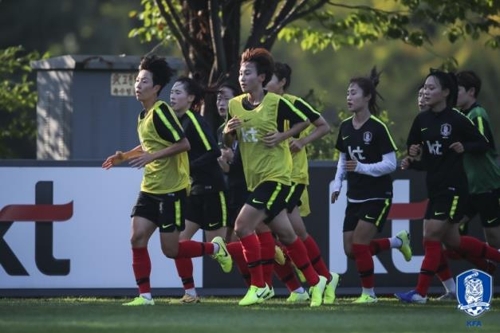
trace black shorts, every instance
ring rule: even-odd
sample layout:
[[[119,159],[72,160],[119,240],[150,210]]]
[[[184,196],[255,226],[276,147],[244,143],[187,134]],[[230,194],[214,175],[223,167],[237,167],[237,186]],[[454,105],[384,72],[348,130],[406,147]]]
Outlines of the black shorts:
[[[448,220],[452,223],[459,223],[464,217],[467,204],[468,196],[464,191],[459,191],[452,188],[449,188],[435,195],[429,199],[424,219],[444,220]]]
[[[290,192],[290,187],[277,182],[267,181],[258,185],[253,192],[250,193],[245,203],[259,210],[265,210],[267,216],[263,223],[270,223],[282,210],[286,209],[287,204],[286,200]]]
[[[142,217],[151,221],[159,228],[160,232],[172,232],[176,230],[181,231],[185,229],[185,221],[184,219],[186,199],[187,193],[185,189],[179,191],[165,194],[153,194],[144,192],[140,192],[136,203],[132,210],[131,217],[137,216]]]
[[[500,188],[486,193],[476,194],[469,194],[467,205],[464,215],[469,219],[473,219],[478,213],[483,227],[484,228],[492,228],[500,225]],[[468,228],[467,223],[460,227],[460,234],[467,234]]]
[[[190,195],[186,201],[186,213],[185,215],[186,219],[199,225],[202,230],[216,230],[227,226],[227,220],[228,216],[226,196],[225,192],[220,191],[218,192]]]
[[[304,190],[306,185],[304,184],[300,184],[292,183],[290,193],[287,199],[287,206],[286,208],[288,213],[291,213],[294,209],[296,207],[300,207],[301,205],[301,201],[300,199]]]
[[[377,228],[378,232],[382,230],[390,210],[392,199],[379,199],[362,202],[348,202],[345,213],[345,216],[343,228],[343,232],[354,231],[360,219],[361,220],[374,224]]]

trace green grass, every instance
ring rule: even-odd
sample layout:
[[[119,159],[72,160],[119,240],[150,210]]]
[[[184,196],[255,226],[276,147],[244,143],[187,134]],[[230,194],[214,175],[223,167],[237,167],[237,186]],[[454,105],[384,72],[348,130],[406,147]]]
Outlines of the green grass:
[[[160,332],[218,333],[271,332],[297,333],[344,332],[424,332],[428,333],[465,332],[500,332],[500,299],[495,299],[490,310],[479,318],[473,318],[456,309],[456,303],[443,303],[431,302],[425,305],[404,305],[391,298],[381,298],[378,304],[364,305],[352,305],[352,298],[340,298],[335,305],[311,309],[308,304],[294,305],[287,304],[282,298],[273,299],[259,306],[247,307],[238,307],[236,298],[203,298],[200,304],[185,305],[179,304],[173,298],[155,298],[156,305],[145,307],[124,307],[120,305],[125,299],[97,298],[43,298],[37,299],[5,298],[0,300],[0,333],[23,332],[62,332],[66,333],[89,332],[151,333]],[[467,327],[466,322],[472,320],[480,320],[482,328]]]

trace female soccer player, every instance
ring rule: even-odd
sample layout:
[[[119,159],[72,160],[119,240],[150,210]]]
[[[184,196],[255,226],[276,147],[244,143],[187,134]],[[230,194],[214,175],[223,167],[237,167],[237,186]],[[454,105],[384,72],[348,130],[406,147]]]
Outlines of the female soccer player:
[[[241,242],[245,259],[248,265],[251,276],[251,285],[246,295],[239,303],[244,306],[263,302],[264,298],[270,291],[263,278],[262,262],[274,261],[274,241],[273,237],[259,238],[255,233],[257,227],[263,220],[276,235],[287,250],[288,254],[297,267],[301,269],[311,286],[311,306],[320,306],[327,279],[317,274],[310,263],[304,245],[294,232],[286,213],[286,199],[289,193],[291,183],[292,159],[287,139],[298,134],[308,126],[305,115],[280,96],[263,90],[272,77],[274,68],[273,58],[267,50],[260,48],[246,50],[242,55],[240,64],[239,81],[243,94],[230,100],[228,120],[224,129],[224,139],[226,146],[230,147],[236,137],[239,143],[247,186],[251,193],[236,220],[234,229]],[[290,121],[290,130],[284,130],[284,120]]]
[[[483,257],[500,263],[500,254],[497,250],[478,240],[471,237],[460,237],[458,230],[459,224],[465,213],[468,190],[468,183],[463,164],[463,153],[482,154],[489,149],[487,141],[470,120],[458,111],[453,109],[457,100],[458,88],[455,75],[432,69],[426,78],[424,86],[424,96],[425,102],[429,109],[418,114],[413,123],[407,141],[409,157],[417,161],[421,160],[421,164],[427,172],[426,181],[429,200],[424,221],[424,244],[425,254],[418,280],[416,289],[405,293],[396,293],[395,296],[403,302],[414,303],[427,303],[427,291],[443,257],[442,252],[442,243],[447,247],[475,257]]]
[[[339,195],[345,173],[347,180],[347,193],[348,203],[346,209],[343,228],[343,236],[344,250],[347,256],[355,260],[362,286],[362,295],[353,303],[373,303],[378,301],[374,291],[374,265],[372,255],[391,248],[398,248],[408,262],[411,258],[411,249],[409,243],[409,235],[407,231],[401,231],[394,238],[373,239],[376,234],[382,230],[391,206],[393,193],[391,173],[396,169],[396,154],[397,148],[385,124],[377,118],[378,111],[376,87],[379,81],[379,76],[374,67],[370,77],[356,77],[351,79],[347,91],[347,107],[354,115],[341,123],[337,140],[336,147],[340,152],[340,156],[335,177],[331,202],[335,203]]]
[[[122,304],[129,306],[154,305],[150,284],[151,263],[147,246],[150,238],[156,229],[160,228],[160,240],[163,253],[170,258],[188,258],[201,256],[205,254],[215,256],[225,272],[231,269],[232,261],[221,238],[216,238],[211,242],[179,241],[179,234],[184,228],[185,201],[189,184],[189,165],[187,152],[191,147],[174,112],[164,101],[159,100],[158,96],[172,76],[172,70],[164,59],[152,56],[142,59],[135,85],[136,97],[144,108],[138,118],[138,133],[140,145],[124,153],[119,151],[105,160],[102,167],[108,169],[127,160],[134,167],[145,169],[137,202],[132,211],[131,241],[133,258],[132,266],[140,295],[130,302]]]
[[[180,241],[190,240],[199,229],[204,230],[205,239],[222,239],[226,238],[227,214],[227,209],[224,177],[217,161],[220,153],[217,143],[207,123],[197,111],[200,109],[203,97],[203,88],[191,78],[181,77],[175,81],[170,93],[170,104],[180,122],[191,147],[188,153],[191,183],[191,189],[186,201],[186,228],[180,234]],[[197,295],[193,278],[193,266],[191,258],[181,258],[174,260],[186,294],[181,298],[180,303],[197,303],[201,300]]]

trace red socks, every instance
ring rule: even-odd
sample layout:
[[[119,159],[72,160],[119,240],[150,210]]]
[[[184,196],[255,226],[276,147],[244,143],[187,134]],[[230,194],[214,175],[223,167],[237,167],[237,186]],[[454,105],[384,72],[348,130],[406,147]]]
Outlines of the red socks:
[[[421,270],[419,274],[417,286],[415,290],[422,296],[426,296],[428,289],[437,270],[439,266],[441,259],[442,251],[442,247],[441,242],[437,241],[424,240],[424,244],[425,254],[424,259],[421,266]]]
[[[472,257],[478,257],[488,259],[500,263],[500,252],[496,249],[477,239],[473,237],[467,236],[463,236],[459,239],[461,239],[459,250],[466,253]]]
[[[176,258],[175,263],[179,277],[181,278],[184,290],[189,289],[190,289],[195,287],[194,283],[193,274],[193,267],[192,260],[189,258]]]
[[[175,259],[182,258],[188,258],[199,257],[205,255],[205,254],[212,255],[214,251],[214,244],[207,242],[200,242],[189,240],[185,240],[180,242],[179,241],[178,253]]]
[[[361,283],[363,288],[374,288],[374,265],[372,255],[370,251],[370,246],[362,244],[352,244],[352,253],[354,257],[359,275],[361,279]]]
[[[261,263],[261,252],[259,239],[256,234],[252,234],[247,236],[239,239],[242,245],[243,253],[249,271],[251,276],[251,285],[261,288],[265,286],[265,283],[263,275],[263,271]]]
[[[293,262],[297,268],[301,270],[310,286],[316,285],[319,281],[319,277],[318,275],[312,266],[307,255],[307,251],[302,241],[298,238],[291,244],[286,246],[285,246],[289,257]]]
[[[135,278],[139,289],[139,293],[147,293],[151,292],[150,281],[151,267],[151,263],[147,247],[142,248],[132,248],[133,256],[132,265],[134,273]]]
[[[261,262],[264,280],[266,284],[270,287],[273,285],[272,280],[274,268],[275,246],[275,240],[271,232],[266,232],[257,234],[260,244],[261,254]]]
[[[391,248],[390,240],[387,238],[382,238],[380,239],[375,239],[371,241],[369,246],[371,255],[376,255],[381,252],[387,250]]]
[[[314,268],[319,275],[326,277],[329,282],[331,276],[330,272],[327,267],[321,255],[320,249],[314,239],[309,235],[303,242],[305,247],[306,247],[309,259]]]
[[[226,245],[227,249],[233,260],[236,264],[247,286],[251,286],[250,273],[247,264],[244,257],[241,242],[237,241],[238,242],[233,242],[229,243]]]

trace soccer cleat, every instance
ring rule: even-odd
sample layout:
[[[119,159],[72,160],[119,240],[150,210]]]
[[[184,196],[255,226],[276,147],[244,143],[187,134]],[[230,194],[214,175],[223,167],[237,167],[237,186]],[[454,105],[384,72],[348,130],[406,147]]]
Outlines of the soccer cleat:
[[[273,298],[275,295],[274,289],[273,287],[269,287],[269,292],[263,296],[264,300],[267,300]]]
[[[140,296],[137,297],[133,299],[135,300],[121,304],[124,306],[136,306],[153,305],[155,304],[153,299],[148,299],[144,297]]]
[[[378,302],[378,300],[376,296],[373,296],[368,294],[362,293],[360,297],[354,301],[353,300],[353,304],[369,304]]]
[[[310,306],[313,307],[317,307],[321,305],[323,300],[323,294],[325,290],[327,282],[327,278],[323,276],[319,276],[319,282],[315,285],[311,287],[309,291],[311,299]]]
[[[457,300],[456,295],[454,292],[447,292],[436,299],[438,300],[436,301],[455,301]]]
[[[261,288],[252,285],[249,289],[244,297],[239,301],[239,305],[242,306],[246,306],[250,305],[257,304],[264,302],[265,298],[264,298],[270,291],[267,285],[264,286],[266,287]]]
[[[275,245],[275,256],[274,258],[275,262],[279,264],[280,265],[284,265],[286,261],[286,258],[284,253],[282,249],[277,245]]]
[[[197,296],[193,296],[186,293],[185,293],[183,297],[179,300],[180,303],[185,304],[200,303],[200,298]]]
[[[289,297],[286,300],[286,302],[293,303],[299,303],[308,301],[310,299],[308,293],[306,292],[301,293],[295,292],[291,292]]]
[[[394,294],[396,298],[397,298],[402,302],[408,303],[412,303],[425,304],[427,301],[427,297],[422,296],[415,291],[416,290],[411,290],[411,291],[404,293],[396,293]]]
[[[219,245],[219,250],[211,256],[216,260],[217,260],[220,265],[222,269],[225,273],[229,273],[231,271],[233,262],[231,257],[228,252],[224,241],[220,236],[216,236],[211,242]]]
[[[411,260],[412,256],[412,250],[410,244],[410,235],[407,230],[403,230],[396,234],[397,238],[401,240],[402,244],[400,248],[397,249],[403,254],[405,260],[408,262]]]
[[[337,286],[338,286],[340,278],[339,274],[331,272],[331,280],[326,286],[323,297],[323,304],[334,304],[336,298],[336,294],[335,294]]]
[[[294,263],[293,266],[293,267],[297,276],[298,277],[300,282],[302,283],[306,283],[307,281],[307,280],[301,270],[296,267]]]

